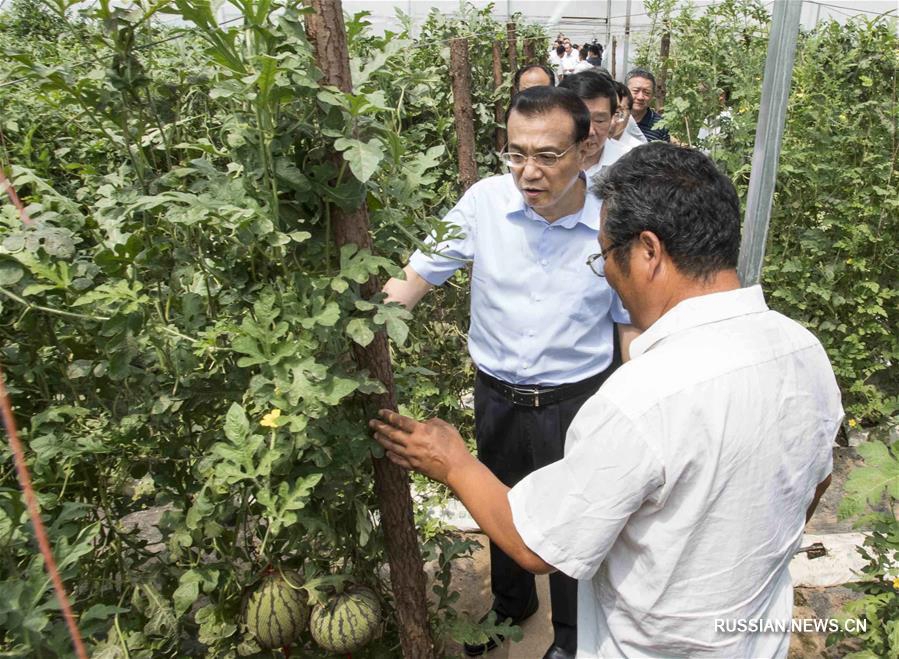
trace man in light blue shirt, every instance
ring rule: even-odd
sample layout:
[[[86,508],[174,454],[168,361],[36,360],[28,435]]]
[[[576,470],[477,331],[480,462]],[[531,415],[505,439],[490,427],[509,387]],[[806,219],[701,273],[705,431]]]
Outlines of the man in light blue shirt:
[[[546,86],[529,89],[513,97],[507,120],[509,143],[503,157],[511,173],[482,180],[471,187],[444,219],[458,229],[458,238],[431,245],[432,252],[415,251],[404,271],[406,279],[392,279],[384,286],[389,298],[411,308],[434,286],[443,284],[460,266],[472,263],[469,350],[478,371],[475,387],[475,416],[479,459],[509,488],[534,470],[563,458],[566,429],[578,410],[612,371],[615,323],[619,328],[623,356],[635,332],[617,294],[586,267],[587,258],[596,251],[601,202],[587,191],[583,164],[591,157],[590,112],[573,91]],[[537,610],[534,577],[491,544],[491,576],[496,616],[520,622]],[[567,659],[576,653],[576,582],[560,573],[550,577],[554,642],[545,655],[546,659]],[[464,647],[472,657],[496,647],[493,641]]]

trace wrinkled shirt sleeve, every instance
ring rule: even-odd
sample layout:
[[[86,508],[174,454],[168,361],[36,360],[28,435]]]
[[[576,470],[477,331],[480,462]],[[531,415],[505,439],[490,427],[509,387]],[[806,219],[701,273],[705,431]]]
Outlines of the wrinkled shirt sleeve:
[[[517,484],[508,494],[514,525],[528,548],[558,570],[576,579],[592,578],[630,516],[664,484],[664,470],[660,462],[629,420],[620,414],[607,413],[585,419],[576,417],[567,434],[565,458],[532,473]]]
[[[444,222],[448,225],[448,232],[455,237],[438,242],[432,233],[425,241],[429,251],[416,250],[410,259],[410,264],[414,271],[431,285],[440,286],[457,270],[473,260],[475,239],[475,201],[470,189],[444,218]]]

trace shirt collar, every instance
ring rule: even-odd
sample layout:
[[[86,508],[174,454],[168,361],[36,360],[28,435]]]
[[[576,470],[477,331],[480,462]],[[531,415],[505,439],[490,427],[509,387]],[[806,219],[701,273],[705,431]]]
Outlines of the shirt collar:
[[[580,211],[556,220],[553,224],[567,228],[571,228],[578,224],[582,224],[598,233],[600,226],[600,216],[601,200],[589,191],[589,184],[585,174],[582,170],[578,175],[585,181],[587,189],[584,204]],[[531,220],[543,222],[548,222],[524,202],[524,198],[515,186],[511,174],[507,174],[515,190],[515,195],[510,197],[506,210],[506,216],[519,214]]]
[[[661,118],[661,116],[650,106],[643,118],[638,122],[638,126],[650,126],[655,122],[656,117]]]
[[[693,297],[682,301],[669,310],[631,343],[630,353],[632,359],[651,349],[657,344],[672,335],[700,326],[740,316],[764,312],[768,310],[760,284],[749,287]]]

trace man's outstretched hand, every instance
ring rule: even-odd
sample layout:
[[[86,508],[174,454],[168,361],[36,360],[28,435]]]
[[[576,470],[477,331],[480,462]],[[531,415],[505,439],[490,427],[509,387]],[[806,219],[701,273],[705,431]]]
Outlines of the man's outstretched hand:
[[[475,461],[455,427],[440,419],[435,418],[420,422],[392,411],[382,409],[378,412],[382,420],[372,420],[368,423],[374,431],[374,438],[385,449],[388,459],[405,469],[412,469],[444,484],[448,484],[451,470],[462,466],[471,461]]]
[[[371,420],[369,424],[378,443],[385,449],[388,459],[403,468],[415,470],[450,487],[469,511],[478,525],[501,549],[526,570],[539,574],[550,573],[554,568],[527,547],[515,527],[508,497],[509,488],[505,485],[469,452],[462,438],[455,427],[438,418],[420,422],[388,410],[379,410],[380,420]]]

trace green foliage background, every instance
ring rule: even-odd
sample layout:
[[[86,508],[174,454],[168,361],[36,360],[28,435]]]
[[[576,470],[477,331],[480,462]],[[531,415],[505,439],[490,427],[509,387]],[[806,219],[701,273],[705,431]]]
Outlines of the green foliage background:
[[[814,31],[799,34],[762,281],[770,305],[806,325],[824,343],[840,383],[848,416],[866,425],[884,422],[899,413],[899,378],[895,372],[899,354],[899,260],[899,198],[897,182],[899,159],[899,112],[896,83],[899,43],[894,18],[856,19],[841,25],[833,21],[820,23]],[[653,17],[653,30],[640,48],[637,62],[660,72],[660,39],[666,29],[672,33],[665,120],[676,140],[706,149],[729,174],[745,199],[758,115],[770,17],[762,3],[749,0],[730,0],[708,7],[700,17],[690,8],[676,10],[674,0],[652,0],[646,4]]]
[[[380,387],[350,361],[350,348],[384,327],[392,339],[399,398],[412,415],[448,417],[471,436],[471,416],[459,403],[473,376],[465,345],[468,273],[464,270],[410,314],[357,294],[370,272],[390,276],[427,231],[443,235],[439,219],[458,196],[447,38],[470,37],[479,162],[483,175],[496,171],[492,103],[509,92],[493,89],[488,43],[506,33],[487,11],[467,7],[453,20],[434,12],[416,31],[373,37],[361,17],[348,21],[355,94],[322,87],[302,28],[303,8],[296,2],[234,0],[242,19],[219,27],[208,2],[173,0],[124,10],[102,1],[82,15],[71,14],[68,0],[16,0],[0,16],[0,163],[27,203],[34,223],[24,228],[10,204],[0,206],[0,353],[51,539],[94,657],[228,656],[260,654],[238,623],[245,594],[269,563],[300,571],[312,602],[354,580],[374,586],[391,606],[371,479],[363,393]],[[829,349],[853,419],[874,423],[896,416],[896,35],[878,22],[830,25],[801,37],[764,278],[770,304],[807,323]],[[657,27],[641,56],[651,66],[666,14],[673,32],[667,120],[676,138],[697,144],[698,126],[720,129],[700,141],[746,190],[767,36],[767,15],[757,3],[729,0],[700,17],[671,13],[671,0],[657,1]],[[30,532],[6,446],[0,450],[0,647],[9,656],[65,656],[70,647]],[[454,614],[449,562],[471,550],[422,514],[418,519],[426,554],[438,565],[433,616],[440,641],[475,639],[489,630]],[[369,209],[377,254],[335,250],[329,221],[333,209],[362,203]],[[371,657],[396,654],[396,624],[389,614],[382,637],[366,650]],[[181,17],[188,29],[162,28],[153,18],[164,13]],[[731,117],[721,117],[718,89],[730,91]],[[334,149],[345,155],[339,171],[329,161]],[[306,638],[297,653],[320,656]],[[519,32],[545,39],[534,25]]]
[[[0,354],[45,519],[84,634],[95,657],[253,656],[260,652],[239,622],[245,594],[269,566],[299,571],[312,603],[352,582],[364,582],[380,591],[389,612],[382,635],[361,656],[392,656],[399,652],[371,475],[365,394],[382,386],[354,367],[350,348],[385,328],[393,343],[398,396],[412,415],[442,415],[469,429],[470,413],[459,405],[472,375],[464,340],[467,314],[466,274],[419,308],[417,324],[403,308],[360,298],[358,286],[372,275],[394,275],[424,234],[445,232],[438,219],[459,196],[445,38],[463,33],[490,40],[502,30],[485,12],[469,8],[453,22],[432,14],[415,43],[405,33],[371,36],[363,14],[347,22],[355,90],[351,95],[320,85],[299,2],[234,1],[241,18],[218,26],[212,6],[202,0],[177,0],[118,9],[105,1],[74,15],[67,1],[14,0],[0,21],[0,162],[27,204],[34,224],[25,227],[9,203],[0,204]],[[70,645],[32,539],[6,445],[0,448],[0,647],[7,656],[66,656]],[[438,643],[482,639],[486,631],[516,632],[492,623],[480,625],[455,614],[448,580],[450,560],[470,552],[473,544],[448,536],[423,512],[418,519],[427,558],[436,560],[433,617]],[[367,204],[378,254],[334,248],[330,219],[333,210]],[[482,109],[495,91],[479,81],[475,88],[481,145],[490,143],[494,126]],[[185,28],[164,28],[153,19],[164,14],[178,16]],[[305,636],[294,655],[322,656]],[[486,71],[490,61],[475,54],[474,67]],[[336,149],[344,155],[339,169],[329,159]],[[496,165],[488,148],[484,174]]]
[[[899,378],[896,367],[899,356],[899,259],[896,254],[899,237],[899,105],[897,101],[897,68],[899,49],[895,18],[856,19],[841,25],[831,20],[799,34],[762,279],[769,305],[806,325],[824,344],[840,384],[850,427],[873,429],[870,438],[857,449],[866,464],[850,473],[839,513],[866,529],[865,543],[857,549],[866,563],[859,582],[850,586],[862,595],[844,606],[845,617],[867,619],[868,631],[856,635],[861,649],[849,656],[858,659],[899,656],[899,524],[895,512],[899,503],[899,445],[890,434],[899,422]],[[727,172],[744,198],[748,185],[771,17],[762,3],[750,0],[730,0],[708,7],[700,17],[692,8],[676,9],[674,0],[647,0],[654,27],[641,47],[638,62],[660,72],[659,50],[662,32],[671,31],[671,46],[665,119],[675,139],[707,150]],[[849,634],[834,634],[828,640],[831,644]]]

